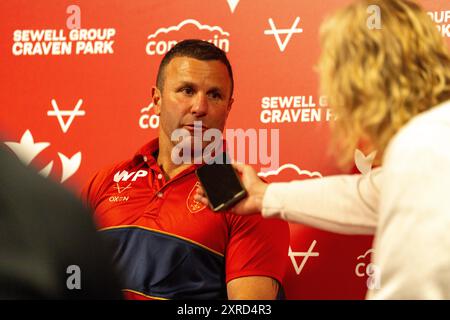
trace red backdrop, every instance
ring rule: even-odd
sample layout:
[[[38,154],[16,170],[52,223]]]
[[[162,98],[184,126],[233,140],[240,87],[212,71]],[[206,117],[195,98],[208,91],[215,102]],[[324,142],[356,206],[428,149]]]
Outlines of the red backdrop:
[[[185,38],[199,38],[212,41],[228,53],[235,75],[235,102],[226,128],[279,129],[279,169],[267,175],[268,181],[284,181],[330,175],[340,173],[328,151],[328,106],[318,93],[318,79],[313,67],[319,55],[318,30],[326,16],[349,1],[345,0],[298,1],[288,0],[135,0],[131,1],[89,0],[70,1],[62,0],[9,0],[0,2],[0,72],[1,90],[0,127],[2,138],[19,158],[76,192],[95,171],[118,160],[129,158],[138,147],[157,135],[157,119],[153,114],[151,106],[151,87],[155,82],[157,68],[163,55],[175,42]],[[288,299],[363,299],[367,288],[366,268],[370,258],[372,237],[337,235],[291,223],[291,245],[286,258],[289,262],[285,284]],[[448,0],[421,0],[447,40],[450,36],[450,4]]]

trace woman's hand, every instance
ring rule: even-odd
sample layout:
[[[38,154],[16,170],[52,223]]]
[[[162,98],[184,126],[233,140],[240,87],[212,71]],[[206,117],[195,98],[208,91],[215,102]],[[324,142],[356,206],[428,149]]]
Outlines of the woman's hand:
[[[234,206],[231,210],[231,212],[241,215],[247,215],[251,214],[260,213],[262,209],[262,204],[263,198],[268,184],[265,183],[258,177],[256,172],[251,166],[237,163],[234,163],[233,166],[241,175],[242,183],[247,192],[247,197],[243,199]],[[198,188],[194,199],[203,203],[209,206],[209,202],[203,189],[202,188]]]

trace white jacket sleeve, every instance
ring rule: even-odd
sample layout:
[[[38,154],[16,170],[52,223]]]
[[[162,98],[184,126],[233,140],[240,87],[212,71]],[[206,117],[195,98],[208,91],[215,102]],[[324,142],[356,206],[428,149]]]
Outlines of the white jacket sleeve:
[[[341,175],[322,178],[284,183],[273,183],[269,185],[263,199],[262,215],[267,218],[276,217],[292,222],[300,223],[327,231],[344,234],[374,234],[378,218],[377,215],[379,196],[378,186],[382,175],[381,168],[376,168],[366,175]]]

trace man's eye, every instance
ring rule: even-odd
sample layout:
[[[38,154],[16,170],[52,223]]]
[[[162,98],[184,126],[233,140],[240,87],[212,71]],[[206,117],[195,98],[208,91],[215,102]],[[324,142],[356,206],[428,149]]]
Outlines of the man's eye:
[[[213,99],[222,99],[222,95],[220,93],[216,92],[212,92],[211,94],[210,92],[210,97]]]
[[[186,87],[184,88],[183,89],[182,87],[181,92],[187,95],[191,95],[195,92],[194,91],[192,88]]]

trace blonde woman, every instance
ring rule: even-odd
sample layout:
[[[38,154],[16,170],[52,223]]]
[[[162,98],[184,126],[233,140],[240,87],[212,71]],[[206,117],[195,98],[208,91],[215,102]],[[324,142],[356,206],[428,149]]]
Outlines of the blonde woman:
[[[413,0],[361,0],[341,10],[326,20],[321,29],[322,52],[319,65],[322,91],[329,97],[329,101],[338,118],[334,125],[334,141],[343,164],[351,164],[355,149],[365,145],[365,151],[377,150],[379,168],[366,175],[344,175],[286,183],[264,184],[250,166],[237,165],[249,196],[234,207],[235,214],[261,213],[265,217],[275,217],[312,226],[333,232],[348,234],[375,234],[373,264],[378,268],[381,284],[380,289],[368,290],[367,299],[450,299],[450,56],[447,47],[430,18]],[[381,29],[368,28],[368,7],[372,5],[379,6],[381,14]],[[199,190],[197,199],[207,204],[203,191]]]

